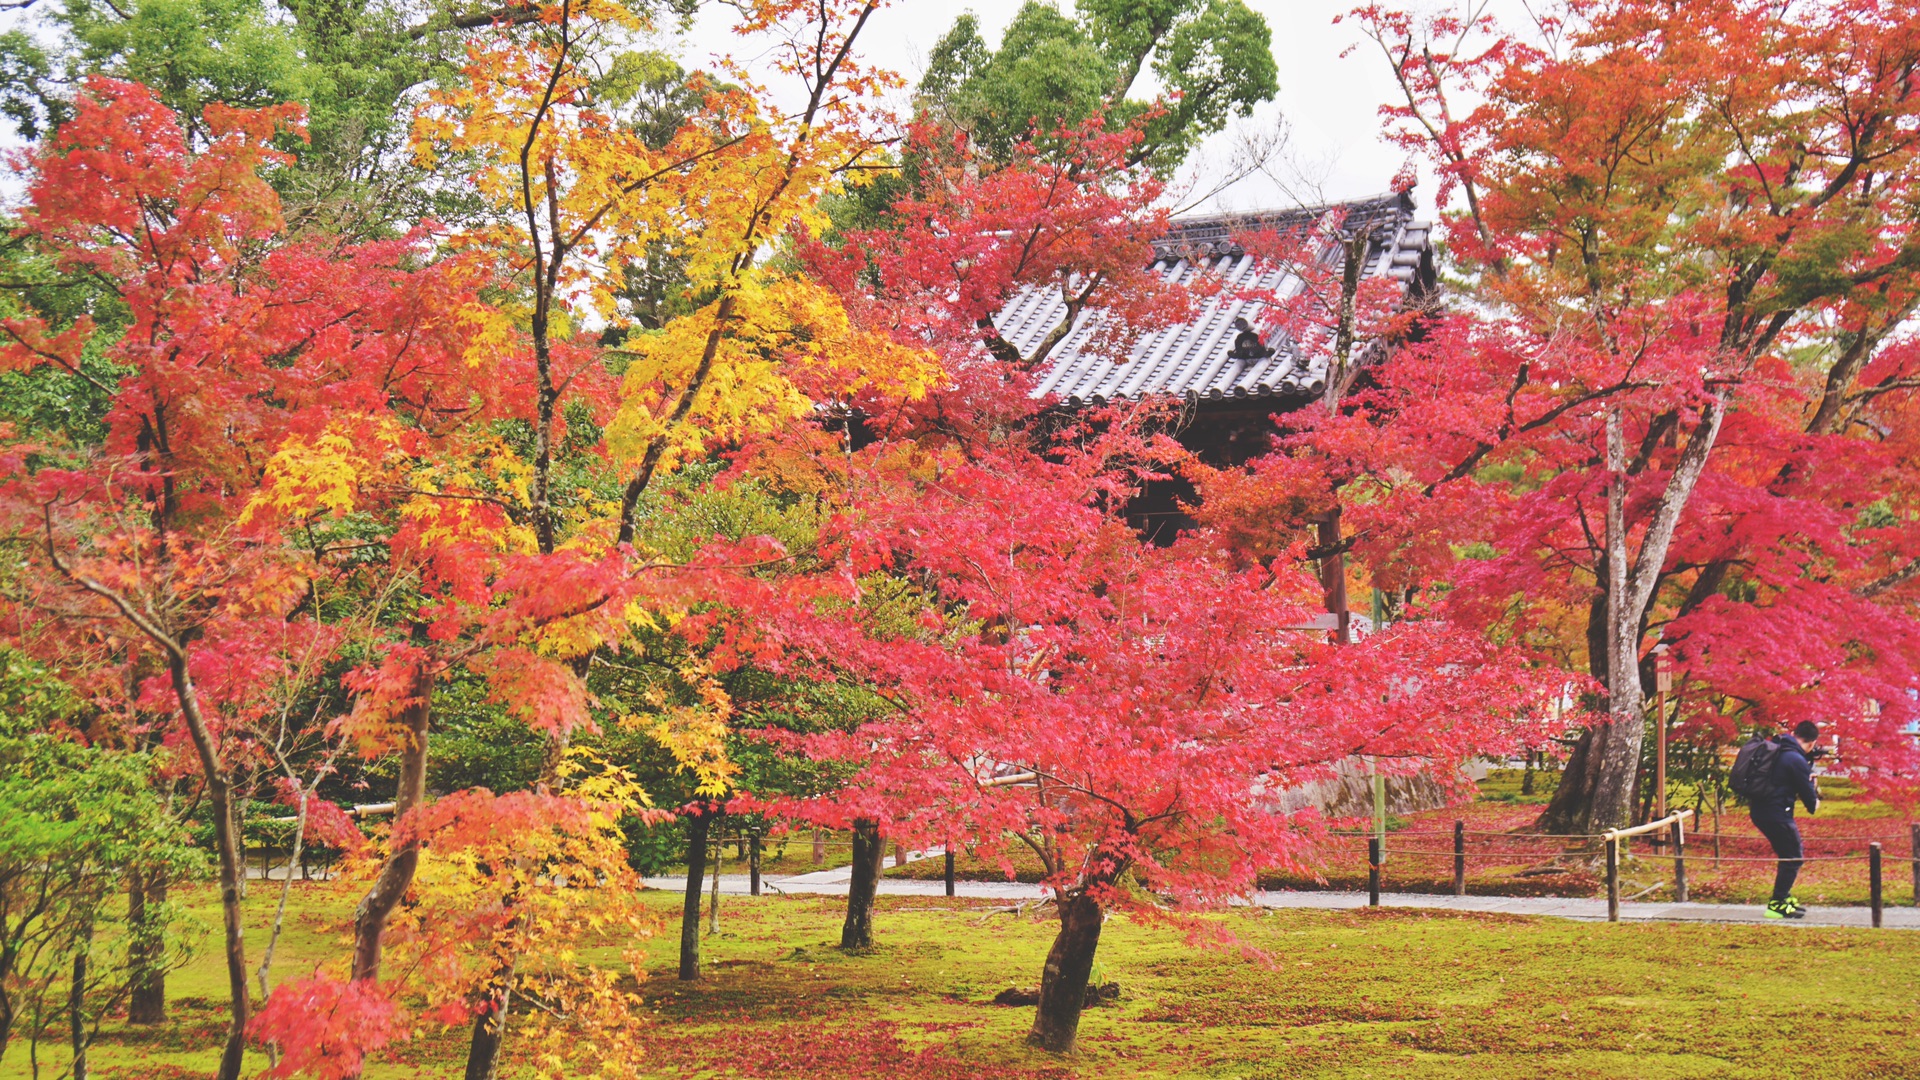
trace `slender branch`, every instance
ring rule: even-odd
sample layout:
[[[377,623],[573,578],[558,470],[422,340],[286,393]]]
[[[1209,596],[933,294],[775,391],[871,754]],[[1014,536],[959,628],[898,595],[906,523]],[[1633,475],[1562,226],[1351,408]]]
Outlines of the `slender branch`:
[[[1634,563],[1630,583],[1625,595],[1628,611],[1638,615],[1650,600],[1674,533],[1696,483],[1703,472],[1723,422],[1730,388],[1722,384],[1710,397],[1674,468],[1660,502],[1643,538],[1641,549]]]
[[[482,11],[440,19],[436,18],[409,28],[406,33],[410,39],[417,40],[430,34],[454,30],[478,29],[496,25],[510,27],[531,23],[539,18],[539,7],[533,4],[511,3]],[[14,1],[24,7],[35,0]]]
[[[1892,590],[1920,575],[1920,558],[1916,558],[1889,574],[1857,587],[1854,591],[1856,595],[1865,598],[1873,598]]]

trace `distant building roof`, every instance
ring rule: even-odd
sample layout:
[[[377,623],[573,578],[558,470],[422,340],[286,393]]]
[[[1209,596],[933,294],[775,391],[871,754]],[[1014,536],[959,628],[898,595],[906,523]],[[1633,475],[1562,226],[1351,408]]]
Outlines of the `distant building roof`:
[[[1310,224],[1329,212],[1345,208],[1347,228],[1367,228],[1373,239],[1363,274],[1394,278],[1413,293],[1434,287],[1429,222],[1415,219],[1411,196],[1397,194],[1343,204],[1179,219],[1167,236],[1156,242],[1156,265],[1169,280],[1189,283],[1206,273],[1219,274],[1225,285],[1219,297],[1200,302],[1194,320],[1141,335],[1124,363],[1116,363],[1110,353],[1088,349],[1099,311],[1088,311],[1043,365],[1035,391],[1037,396],[1055,395],[1074,405],[1167,396],[1211,400],[1312,397],[1325,385],[1326,355],[1299,356],[1289,340],[1269,341],[1274,355],[1244,363],[1229,356],[1235,338],[1234,319],[1244,317],[1257,328],[1264,305],[1237,296],[1253,290],[1280,296],[1302,284],[1287,268],[1248,255],[1236,238],[1255,231],[1287,232]],[[1001,334],[1022,353],[1033,349],[1061,321],[1066,307],[1056,290],[1030,290],[1010,303],[995,320]],[[1337,258],[1337,246],[1330,245],[1323,258]]]

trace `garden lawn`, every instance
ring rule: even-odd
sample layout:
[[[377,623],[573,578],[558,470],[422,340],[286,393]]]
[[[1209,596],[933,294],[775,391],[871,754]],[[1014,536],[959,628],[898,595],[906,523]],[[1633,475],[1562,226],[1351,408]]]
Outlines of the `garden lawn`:
[[[1612,925],[1412,911],[1236,913],[1204,920],[1267,955],[1265,961],[1232,947],[1198,947],[1181,928],[1114,918],[1103,935],[1096,978],[1123,986],[1119,1002],[1087,1011],[1077,1056],[1060,1061],[1021,1045],[1033,1011],[990,1004],[999,989],[1035,984],[1055,926],[1049,917],[940,898],[882,898],[873,953],[849,957],[836,950],[842,901],[818,897],[722,898],[720,934],[706,938],[707,978],[694,985],[673,980],[675,893],[650,896],[664,923],[648,947],[645,1024],[654,1030],[646,1074],[667,1077],[913,1077],[918,1080],[1036,1077],[1445,1077],[1506,1078],[1911,1077],[1920,1054],[1920,934],[1782,926]],[[220,1033],[218,954],[210,949],[173,980],[176,1024],[133,1040],[114,1029],[95,1050],[95,1076],[145,1080],[210,1075]],[[351,897],[314,884],[298,888],[295,907],[320,913],[296,920],[276,969],[284,977],[339,960]],[[457,1076],[466,1032],[430,1032],[366,1074],[369,1079]],[[0,1067],[4,1078],[27,1076],[25,1043],[17,1041]],[[43,1076],[58,1073],[65,1056],[43,1047]],[[526,1076],[509,1034],[506,1077]],[[270,910],[262,889],[248,907],[263,922]]]

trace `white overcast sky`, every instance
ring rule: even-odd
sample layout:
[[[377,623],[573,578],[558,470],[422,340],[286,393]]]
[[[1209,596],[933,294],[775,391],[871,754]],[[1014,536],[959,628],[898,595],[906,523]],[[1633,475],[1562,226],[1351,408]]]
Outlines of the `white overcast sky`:
[[[1382,140],[1379,105],[1394,100],[1398,91],[1383,58],[1352,23],[1335,25],[1334,20],[1360,0],[1246,0],[1269,22],[1280,90],[1276,99],[1204,144],[1190,163],[1182,205],[1194,203],[1224,175],[1236,142],[1245,136],[1270,137],[1282,123],[1288,132],[1287,150],[1272,171],[1279,180],[1258,174],[1192,208],[1199,212],[1276,207],[1324,198],[1344,199],[1384,193],[1403,161],[1402,153]],[[898,72],[911,84],[918,81],[928,53],[961,12],[973,11],[992,46],[1024,0],[896,0],[874,16],[862,36],[862,54],[871,62]],[[764,70],[765,40],[738,39],[730,31],[736,10],[724,3],[707,3],[691,28],[663,45],[677,49],[687,67],[706,67],[713,55],[729,55],[752,70],[760,67],[762,83],[777,84],[780,77]],[[0,29],[36,28],[38,12],[31,10],[0,13]],[[0,170],[0,202],[12,202],[19,194],[19,178]],[[1523,14],[1521,0],[1492,0],[1491,6],[1510,17]],[[0,121],[0,148],[19,145],[10,125]],[[1458,6],[1459,0],[1405,0],[1411,7]],[[1422,183],[1418,196],[1429,213],[1432,183]],[[1073,0],[1054,0],[1055,5],[1071,12]]]
[[[1382,141],[1378,106],[1393,99],[1398,91],[1383,57],[1352,23],[1334,24],[1335,17],[1355,7],[1359,0],[1246,0],[1269,22],[1280,87],[1277,99],[1240,123],[1256,133],[1270,133],[1283,119],[1289,131],[1289,163],[1278,170],[1292,191],[1260,175],[1245,181],[1207,203],[1201,210],[1241,210],[1293,204],[1295,194],[1341,199],[1384,193],[1404,159],[1402,152]],[[928,0],[897,0],[874,16],[862,36],[864,56],[917,82],[932,48],[960,13],[972,10],[991,46],[1025,0],[972,0],[960,4]],[[727,54],[753,68],[758,43],[736,39],[730,34],[731,8],[710,4],[679,44],[688,66],[699,67],[714,54]],[[1195,163],[1202,193],[1223,173],[1237,135],[1232,128],[1203,145]],[[1422,184],[1422,203],[1430,202],[1432,185]],[[1071,12],[1073,0],[1055,0],[1058,7]]]

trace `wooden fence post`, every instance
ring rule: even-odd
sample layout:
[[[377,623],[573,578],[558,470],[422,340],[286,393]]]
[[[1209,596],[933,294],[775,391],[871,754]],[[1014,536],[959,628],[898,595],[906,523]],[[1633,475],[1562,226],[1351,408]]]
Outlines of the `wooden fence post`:
[[[1606,840],[1606,866],[1608,921],[1618,923],[1620,915],[1619,862],[1620,840],[1610,836]]]
[[[1882,856],[1882,845],[1876,841],[1869,844],[1869,860],[1871,923],[1874,928],[1882,928],[1883,920]]]
[[[825,842],[823,830],[817,828],[812,831],[812,861],[814,865],[819,865],[825,862]]]
[[[944,855],[944,869],[945,895],[949,897],[956,896],[956,859],[950,843]]]
[[[1454,848],[1453,891],[1455,896],[1466,896],[1465,880],[1466,870],[1464,821],[1457,819],[1454,824]]]
[[[1685,865],[1685,839],[1682,823],[1676,819],[1670,826],[1670,837],[1673,849],[1675,890],[1676,902],[1686,903],[1689,899]]]
[[[757,897],[761,895],[761,839],[757,832],[750,836],[749,842],[750,895]]]
[[[1376,907],[1380,906],[1381,886],[1381,869],[1382,845],[1379,837],[1370,837],[1368,841],[1369,875],[1369,907]]]

